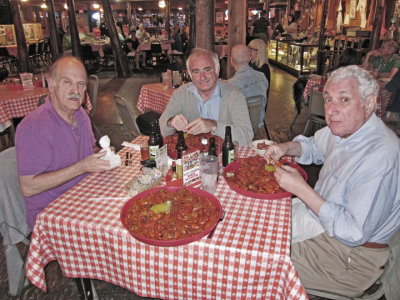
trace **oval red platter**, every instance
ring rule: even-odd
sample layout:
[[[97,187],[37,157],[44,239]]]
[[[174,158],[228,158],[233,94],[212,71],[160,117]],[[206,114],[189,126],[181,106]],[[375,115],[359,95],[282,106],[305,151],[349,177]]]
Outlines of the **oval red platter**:
[[[196,241],[209,234],[214,228],[220,220],[222,216],[223,211],[220,203],[218,199],[214,196],[200,189],[190,187],[174,186],[170,186],[168,187],[158,187],[150,189],[139,194],[128,200],[124,205],[121,210],[120,217],[121,222],[125,229],[136,239],[147,244],[155,246],[167,247],[183,245]],[[157,190],[165,189],[169,191],[174,191],[179,190],[183,188],[199,196],[202,196],[210,200],[212,204],[214,204],[215,208],[218,212],[218,217],[214,223],[210,227],[203,231],[197,234],[182,239],[174,240],[156,240],[143,237],[131,232],[124,222],[127,213],[133,202],[137,200],[145,197],[152,193],[159,191]]]
[[[239,161],[234,161],[224,168],[223,172],[223,176],[226,182],[231,189],[240,194],[248,197],[262,199],[266,199],[270,200],[283,198],[292,196],[292,194],[288,192],[277,193],[271,194],[265,194],[252,192],[243,190],[239,188],[235,185],[229,182],[226,177],[226,172],[231,172],[237,169],[240,165]],[[282,163],[286,164],[297,169],[304,179],[307,181],[307,175],[306,173],[299,165],[292,163],[282,161]]]

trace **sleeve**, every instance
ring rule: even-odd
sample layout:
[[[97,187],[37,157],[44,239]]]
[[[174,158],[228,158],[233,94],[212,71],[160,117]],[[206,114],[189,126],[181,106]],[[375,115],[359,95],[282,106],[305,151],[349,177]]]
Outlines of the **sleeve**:
[[[220,109],[227,109],[230,115],[230,119],[232,123],[228,123],[227,120],[218,120],[217,125],[217,129],[215,134],[223,138],[225,134],[225,129],[227,125],[231,126],[232,132],[232,139],[238,141],[241,146],[247,146],[252,140],[254,136],[252,126],[249,115],[246,99],[243,94],[244,93],[238,92],[236,94],[237,89],[233,88],[223,96],[225,98],[227,97],[229,105],[226,107],[220,107]]]
[[[319,214],[319,219],[329,236],[333,237],[345,244],[351,246],[358,246],[368,241],[384,243],[388,241],[375,241],[370,239],[374,233],[385,224],[389,217],[396,197],[398,182],[397,171],[399,167],[399,160],[387,153],[374,151],[374,152],[363,158],[363,162],[353,172],[346,183],[338,182],[339,193],[335,192],[328,196],[325,203],[321,206]],[[329,198],[332,197],[345,197],[339,202]]]
[[[172,128],[167,125],[168,120],[178,114],[183,113],[183,102],[184,98],[179,92],[179,94],[175,92],[176,93],[173,93],[168,103],[166,108],[160,117],[159,124],[160,122],[160,127],[162,136],[167,136],[171,135],[176,131],[175,128]]]
[[[48,140],[36,130],[30,126],[26,126],[22,128],[19,126],[16,136],[16,148],[18,167],[18,172],[19,176],[33,175],[40,174],[48,170],[52,160],[52,147]]]
[[[301,145],[302,153],[300,157],[296,157],[296,162],[304,165],[308,165],[313,164],[320,165],[324,163],[324,159],[325,155],[319,145],[326,145],[325,138],[324,141],[315,142],[317,136],[322,140],[322,136],[324,128],[317,132],[314,137],[307,137],[300,135],[295,137],[293,140],[299,142]]]

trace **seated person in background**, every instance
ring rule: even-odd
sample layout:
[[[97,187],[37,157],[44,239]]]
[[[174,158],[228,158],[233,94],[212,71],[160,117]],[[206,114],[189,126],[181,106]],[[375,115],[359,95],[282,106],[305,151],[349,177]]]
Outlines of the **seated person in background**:
[[[283,26],[285,32],[282,34],[288,36],[293,39],[294,39],[297,37],[298,29],[298,25],[295,20],[295,18],[292,14],[288,15],[287,24]]]
[[[392,102],[388,109],[388,110],[385,117],[385,121],[392,122],[400,122],[400,71],[397,71],[397,72],[390,81],[386,84],[385,88],[388,92],[392,93]]]
[[[263,128],[263,122],[265,114],[265,109],[267,102],[267,91],[269,84],[265,76],[262,72],[256,71],[249,66],[250,58],[250,48],[243,44],[239,44],[232,47],[231,58],[231,64],[236,72],[227,82],[242,91],[246,98],[253,96],[261,95],[263,98],[263,107],[261,111],[260,118],[258,126]]]
[[[173,134],[176,130],[186,132],[193,135],[210,132],[222,138],[225,138],[225,126],[230,125],[232,129],[232,136],[233,140],[237,140],[242,146],[248,145],[253,139],[253,132],[245,97],[238,89],[218,79],[220,68],[218,56],[214,53],[203,49],[195,49],[189,57],[186,63],[187,70],[192,79],[191,83],[183,85],[174,92],[165,110],[160,117],[160,122],[161,132],[164,137]]]
[[[100,172],[109,168],[111,163],[100,158],[106,153],[94,153],[95,140],[92,130],[90,119],[81,106],[85,95],[87,76],[85,68],[81,61],[72,56],[59,58],[50,68],[47,79],[49,86],[49,98],[38,108],[22,120],[17,129],[15,146],[16,148],[20,186],[25,199],[28,226],[33,229],[36,217],[46,206],[83,179],[91,172]]]
[[[179,30],[178,26],[172,26],[171,29],[171,38],[170,42],[171,44],[171,48],[172,54],[183,54],[183,45],[182,43],[180,34],[178,30]],[[172,57],[171,55],[167,53],[167,57],[169,61],[170,64],[172,64]]]
[[[265,76],[268,81],[269,84],[267,92],[267,100],[269,93],[269,89],[271,85],[271,77],[270,68],[268,64],[268,59],[266,49],[266,45],[264,41],[260,39],[255,39],[251,41],[248,45],[250,49],[250,60],[251,60],[249,64],[254,70],[262,72]]]
[[[148,32],[147,33],[144,25],[143,23],[139,25],[139,29],[136,33],[136,36],[139,42],[139,44],[150,42],[150,36]],[[140,50],[138,54],[140,54],[141,55],[136,55],[136,67],[139,71],[141,69],[140,66],[140,57],[142,57],[142,66],[145,67],[146,67],[146,51]]]
[[[271,146],[266,150],[264,158],[271,163],[278,160],[285,155],[293,155],[300,164],[323,164],[319,177],[314,189],[310,187],[297,170],[289,166],[276,167],[275,177],[281,187],[299,197],[292,204],[292,234],[291,257],[296,270],[305,288],[328,291],[349,297],[357,297],[378,279],[384,270],[384,266],[389,256],[388,240],[400,227],[400,190],[399,186],[400,166],[400,140],[374,113],[379,86],[368,71],[358,66],[347,66],[333,72],[326,83],[323,94],[325,102],[325,116],[328,126],[316,132],[313,137],[298,136],[291,142]]]
[[[361,52],[356,49],[352,48],[347,48],[340,54],[337,65],[333,66],[329,69],[328,69],[326,73],[326,77],[335,70],[341,67],[352,65],[361,65],[363,61],[362,54]]]
[[[136,36],[136,27],[132,26],[130,30],[130,34],[128,38],[124,40],[125,48],[125,50],[127,54],[127,56],[135,57],[136,54],[136,50],[139,45],[139,42]]]
[[[397,43],[393,40],[387,40],[382,42],[381,49],[373,50],[369,51],[366,56],[363,63],[363,67],[368,70],[372,72],[374,77],[377,79],[383,79],[382,86],[389,82],[399,69],[400,65],[400,61],[397,53],[398,47]]]

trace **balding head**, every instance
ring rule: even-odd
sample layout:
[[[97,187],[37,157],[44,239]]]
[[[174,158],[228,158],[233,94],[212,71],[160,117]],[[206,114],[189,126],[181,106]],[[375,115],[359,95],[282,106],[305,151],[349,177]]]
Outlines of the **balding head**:
[[[241,67],[244,65],[248,64],[250,61],[250,51],[249,47],[243,44],[237,44],[239,45],[235,45],[232,49],[231,56],[231,63],[234,68],[236,71]]]

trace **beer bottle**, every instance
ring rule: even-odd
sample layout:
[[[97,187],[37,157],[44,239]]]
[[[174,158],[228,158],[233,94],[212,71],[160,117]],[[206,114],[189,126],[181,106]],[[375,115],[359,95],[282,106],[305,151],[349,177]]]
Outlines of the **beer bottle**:
[[[208,141],[206,138],[203,138],[201,141],[202,146],[201,153],[202,156],[206,156],[208,155],[208,151],[207,147]]]
[[[175,149],[176,147],[177,153],[177,159],[181,159],[182,155],[182,152],[188,149],[188,147],[185,142],[184,135],[183,131],[178,131],[178,139]]]
[[[231,127],[226,125],[225,138],[222,148],[222,157],[223,165],[224,167],[231,163],[234,159],[234,145],[232,139],[231,131]]]
[[[208,156],[209,155],[213,155],[218,157],[217,155],[216,148],[215,139],[214,137],[210,137],[209,142]]]
[[[157,151],[160,147],[160,145],[157,130],[157,124],[154,120],[151,125],[151,132],[150,136],[148,140],[149,152],[149,159],[151,160],[155,160]]]
[[[160,148],[164,145],[163,142],[163,138],[161,134],[160,128],[159,121],[157,118],[154,122],[156,123],[155,126],[156,126],[157,134],[157,140]]]

